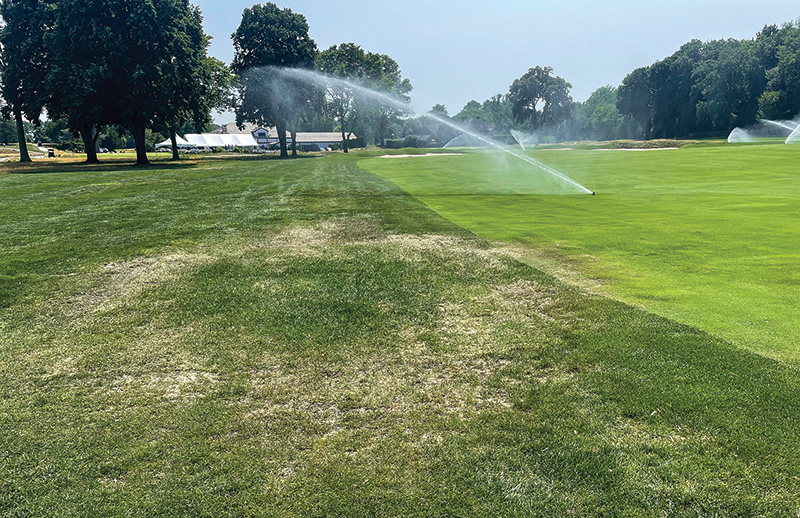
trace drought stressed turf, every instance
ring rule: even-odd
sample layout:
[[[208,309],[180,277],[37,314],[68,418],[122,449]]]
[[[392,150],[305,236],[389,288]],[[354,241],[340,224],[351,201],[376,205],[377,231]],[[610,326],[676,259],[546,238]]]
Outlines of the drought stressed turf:
[[[748,146],[689,147],[678,150],[636,151],[590,151],[560,150],[535,152],[536,157],[599,193],[594,197],[552,195],[573,192],[556,184],[531,168],[486,154],[444,157],[427,160],[374,159],[360,164],[366,169],[392,180],[446,218],[486,239],[530,245],[532,252],[521,252],[537,266],[563,272],[565,264],[585,280],[591,279],[594,290],[703,329],[733,343],[794,364],[800,362],[800,313],[796,312],[800,282],[800,187],[800,146]]]
[[[435,214],[392,183],[359,169],[357,157],[336,156],[292,161],[254,160],[160,163],[145,169],[116,164],[79,169],[74,165],[26,168],[7,165],[0,175],[0,510],[2,516],[144,515],[264,516],[522,516],[526,515],[685,516],[792,516],[799,513],[800,373],[784,364],[743,350],[702,331],[562,283]]]

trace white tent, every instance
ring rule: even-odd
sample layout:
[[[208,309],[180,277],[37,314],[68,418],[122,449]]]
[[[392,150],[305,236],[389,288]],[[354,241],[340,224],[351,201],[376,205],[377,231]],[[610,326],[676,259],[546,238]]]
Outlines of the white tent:
[[[187,134],[184,139],[177,135],[177,146],[182,149],[191,148],[201,148],[214,149],[219,147],[224,148],[232,148],[236,147],[249,148],[257,148],[258,144],[252,135],[248,134]],[[156,145],[156,148],[171,147],[171,140],[166,140]]]
[[[200,148],[215,148],[220,147],[227,148],[240,147],[255,148],[259,145],[251,134],[187,134],[186,139],[192,146]]]
[[[176,138],[177,148],[189,148],[194,146],[189,142],[178,135]],[[155,148],[169,147],[173,146],[172,145],[171,141],[172,140],[168,139],[163,142],[156,144]]]

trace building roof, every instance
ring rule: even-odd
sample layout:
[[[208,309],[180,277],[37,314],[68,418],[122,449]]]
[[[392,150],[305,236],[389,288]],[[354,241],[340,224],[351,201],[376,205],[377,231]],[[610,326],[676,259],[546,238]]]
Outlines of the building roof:
[[[342,138],[340,132],[297,132],[297,143],[330,143],[341,142]],[[347,139],[352,140],[357,138],[352,132]]]
[[[223,125],[219,128],[211,132],[213,134],[251,134],[255,131],[261,127],[251,123],[245,123],[243,128],[240,130],[235,122],[231,122]],[[277,131],[275,131],[275,135],[277,136]]]

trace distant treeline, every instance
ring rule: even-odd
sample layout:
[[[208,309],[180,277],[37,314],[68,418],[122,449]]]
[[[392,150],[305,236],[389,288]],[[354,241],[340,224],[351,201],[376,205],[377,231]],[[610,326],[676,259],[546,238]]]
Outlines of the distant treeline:
[[[508,93],[495,96],[484,102],[471,101],[453,118],[487,127],[492,133],[503,134],[513,128],[541,133],[543,139],[685,138],[727,135],[733,128],[748,126],[760,119],[787,120],[800,114],[800,24],[794,23],[766,26],[753,39],[743,40],[729,39],[704,42],[692,39],[672,55],[649,66],[636,69],[626,76],[619,87],[605,86],[597,90],[584,103],[574,102],[569,94],[572,85],[552,74],[552,69],[537,67],[513,83]]]
[[[617,107],[621,113],[631,115],[643,129],[645,137],[662,138],[724,134],[735,128],[753,124],[759,119],[790,119],[800,113],[800,24],[790,23],[781,27],[767,26],[752,40],[717,40],[704,43],[696,39],[684,45],[673,55],[650,66],[634,70],[624,80],[618,91]]]

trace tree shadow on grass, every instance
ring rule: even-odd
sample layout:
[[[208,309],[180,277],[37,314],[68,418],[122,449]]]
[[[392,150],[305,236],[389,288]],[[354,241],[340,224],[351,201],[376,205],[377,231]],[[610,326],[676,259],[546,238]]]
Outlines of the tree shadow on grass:
[[[185,157],[178,161],[159,157],[151,160],[150,165],[138,165],[131,157],[119,158],[110,157],[95,164],[89,164],[79,158],[71,159],[59,159],[37,160],[31,163],[8,162],[0,163],[0,174],[48,174],[86,172],[122,172],[130,170],[174,170],[191,169],[203,164],[222,161],[286,161],[320,158],[322,155],[304,155],[296,157],[282,158],[276,155],[246,155],[244,156],[205,157],[189,158]]]
[[[0,166],[0,173],[25,175],[32,174],[48,174],[90,172],[122,172],[132,170],[170,170],[191,169],[198,165],[196,161],[171,162],[157,160],[146,166],[137,165],[129,159],[121,159],[104,161],[94,164],[89,164],[83,161],[63,160],[56,159],[47,161],[36,161],[32,163],[5,163]]]

